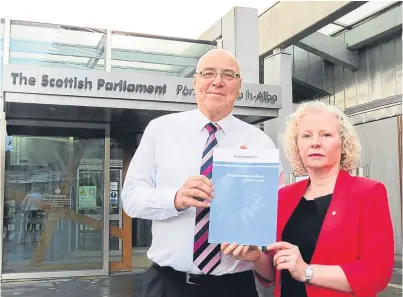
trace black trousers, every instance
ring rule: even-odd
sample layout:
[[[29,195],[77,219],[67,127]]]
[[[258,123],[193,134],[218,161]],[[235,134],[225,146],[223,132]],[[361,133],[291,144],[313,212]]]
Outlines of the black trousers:
[[[169,267],[161,267],[154,263],[146,272],[143,279],[142,297],[258,297],[254,276],[252,271],[243,272],[219,276],[205,275],[200,276],[196,275],[187,275],[186,273],[177,271]]]

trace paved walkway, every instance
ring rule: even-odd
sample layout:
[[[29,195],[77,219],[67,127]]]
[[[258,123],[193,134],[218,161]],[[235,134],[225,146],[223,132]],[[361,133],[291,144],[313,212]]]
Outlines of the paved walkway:
[[[143,272],[132,272],[134,273],[116,274],[110,276],[100,277],[86,277],[48,280],[7,282],[0,284],[0,297],[6,297],[23,296],[30,297],[112,297],[140,297],[141,283],[141,279]],[[388,287],[386,291],[378,295],[378,297],[398,297],[402,296],[402,274],[401,269],[396,269],[392,281],[395,283]],[[272,290],[259,288],[260,297],[272,297]]]
[[[136,297],[140,296],[141,282],[141,273],[135,273],[131,274],[123,274],[100,277],[83,277],[67,279],[61,279],[34,281],[14,282],[3,283],[1,286],[1,297],[23,296],[36,297],[108,297]]]

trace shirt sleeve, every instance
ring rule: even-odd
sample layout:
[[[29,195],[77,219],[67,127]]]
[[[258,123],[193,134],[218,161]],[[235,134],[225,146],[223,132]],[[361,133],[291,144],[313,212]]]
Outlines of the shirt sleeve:
[[[178,189],[174,188],[166,188],[156,187],[155,179],[156,175],[155,157],[156,149],[155,135],[158,130],[155,121],[151,121],[145,130],[139,145],[131,161],[128,169],[126,175],[122,191],[122,202],[124,211],[131,217],[153,220],[163,220],[179,215],[174,205],[174,200]]]
[[[255,278],[256,278],[261,285],[265,288],[267,288],[273,286],[275,282],[274,280],[268,280],[265,278],[264,278],[254,270],[253,270]]]
[[[374,296],[385,289],[392,275],[394,263],[394,248],[393,231],[386,189],[383,184],[377,183],[373,188],[369,189],[368,195],[361,203],[359,214],[360,220],[359,238],[360,236],[359,251],[360,256],[357,261],[340,265],[346,276],[354,295],[359,297],[370,296]]]

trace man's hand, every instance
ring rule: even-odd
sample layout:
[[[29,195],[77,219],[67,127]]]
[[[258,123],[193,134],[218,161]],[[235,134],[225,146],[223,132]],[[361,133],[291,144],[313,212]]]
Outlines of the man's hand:
[[[213,184],[206,176],[200,175],[201,176],[190,177],[182,186],[178,191],[175,196],[174,205],[177,210],[181,210],[185,209],[189,207],[210,207],[210,203],[214,195],[213,192]]]
[[[250,262],[254,262],[258,261],[262,254],[262,250],[261,252],[256,246],[246,246],[234,244],[223,243],[222,245],[221,243],[221,251],[226,255],[230,255],[234,256],[238,260]]]
[[[206,176],[200,175],[201,176],[190,177],[182,186],[178,191],[175,196],[174,205],[177,210],[183,210],[189,207],[210,207],[210,203],[214,195],[213,192],[213,184]],[[245,149],[248,147],[245,145],[241,145],[240,148]]]

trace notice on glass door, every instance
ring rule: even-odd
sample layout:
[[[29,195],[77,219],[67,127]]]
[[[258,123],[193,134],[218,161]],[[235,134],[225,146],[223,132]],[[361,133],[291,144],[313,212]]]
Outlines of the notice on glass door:
[[[79,208],[92,208],[96,207],[96,186],[80,186],[79,189]]]
[[[51,191],[48,195],[44,197],[45,203],[49,205],[53,208],[61,208],[70,209],[71,205],[71,201],[69,197],[67,197],[65,193],[61,191],[60,187],[55,189],[56,190]]]

